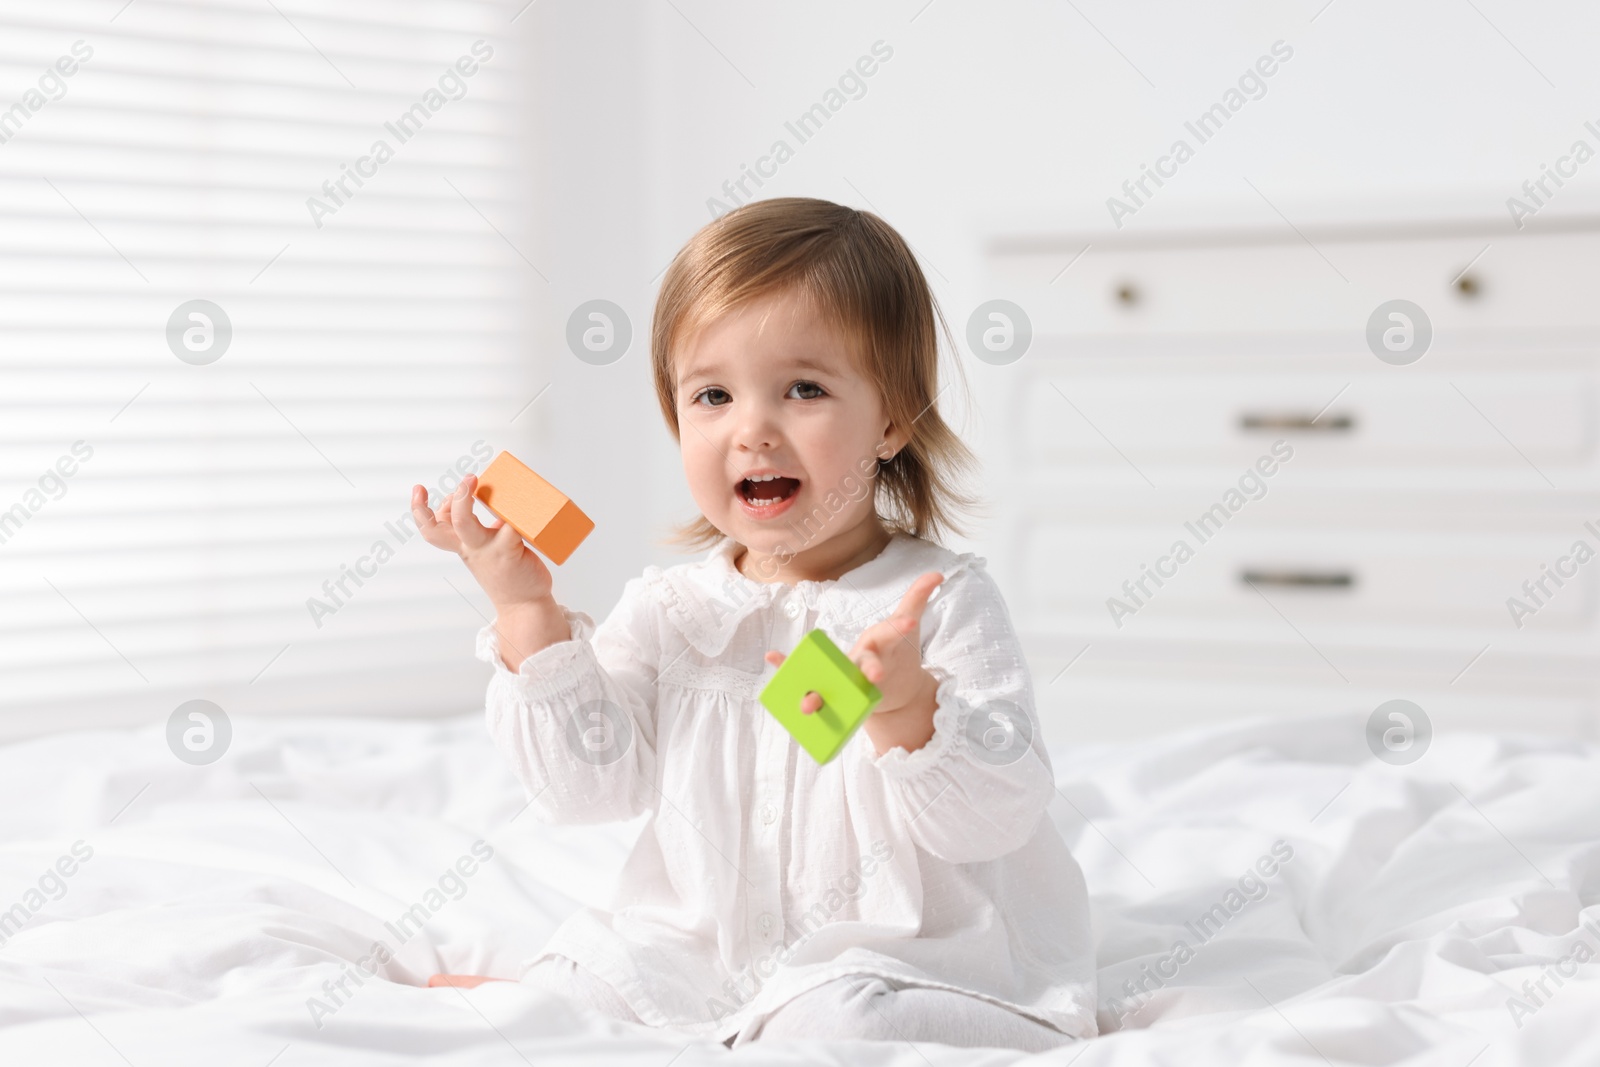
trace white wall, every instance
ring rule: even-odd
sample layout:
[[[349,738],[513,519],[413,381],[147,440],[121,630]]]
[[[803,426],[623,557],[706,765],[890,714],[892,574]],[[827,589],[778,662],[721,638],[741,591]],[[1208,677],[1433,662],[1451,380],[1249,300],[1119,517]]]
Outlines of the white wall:
[[[1497,0],[1394,5],[1344,0],[1293,3],[963,3],[956,0],[755,6],[677,0],[669,3],[534,4],[511,27],[539,58],[530,74],[542,119],[535,245],[552,283],[534,293],[543,314],[540,351],[558,385],[541,403],[603,389],[611,404],[550,405],[553,435],[541,445],[543,459],[599,522],[593,543],[557,577],[560,596],[598,616],[609,609],[622,582],[648,563],[681,559],[649,543],[652,530],[693,513],[674,444],[663,427],[649,382],[647,331],[657,272],[710,213],[705,202],[786,134],[783,124],[816,102],[879,39],[894,54],[758,194],[819,196],[877,210],[917,248],[957,335],[973,305],[986,298],[980,252],[988,235],[1041,229],[1102,230],[1105,249],[1125,236],[1167,227],[1225,222],[1283,226],[1275,208],[1293,221],[1440,216],[1508,220],[1504,200],[1580,135],[1595,74],[1587,53],[1600,13],[1572,2],[1532,10]],[[1253,99],[1117,232],[1104,202],[1184,133],[1183,124],[1214,102],[1279,39],[1295,50]],[[626,358],[606,369],[578,365],[561,340],[567,312],[596,295],[614,299],[632,314],[636,339]],[[1549,210],[1576,208],[1595,183],[1582,171]],[[634,492],[611,495],[604,488],[626,473]],[[970,433],[980,442],[986,427],[981,409]]]
[[[1230,6],[933,2],[761,5],[665,0],[595,3],[452,0],[299,0],[270,7],[248,0],[63,0],[0,12],[0,108],[18,96],[77,37],[95,40],[96,60],[0,150],[0,235],[14,283],[1,310],[0,405],[15,408],[0,455],[0,489],[14,502],[85,426],[100,426],[101,459],[0,558],[0,596],[14,616],[0,650],[0,734],[156,718],[201,695],[241,712],[340,710],[432,715],[480,701],[484,668],[464,657],[488,607],[456,562],[416,540],[330,627],[313,626],[305,594],[368,549],[413,482],[431,482],[478,437],[521,453],[595,516],[598,532],[558,575],[558,595],[599,618],[643,565],[681,560],[655,538],[694,510],[649,381],[648,325],[659,276],[676,249],[712,216],[707,203],[784,138],[794,153],[756,194],[822,196],[879,211],[918,249],[957,336],[977,303],[1008,293],[987,252],[994,236],[1058,235],[1025,289],[1065,266],[1070,231],[1096,248],[1057,291],[1082,290],[1142,238],[1181,226],[1277,228],[1437,215],[1499,228],[1482,265],[1508,279],[1528,245],[1509,224],[1504,201],[1583,133],[1595,15],[1571,3],[1530,12],[1500,0],[1387,6],[1344,0]],[[437,66],[481,35],[496,42],[492,70],[327,228],[313,229],[304,198],[437,75]],[[1280,39],[1295,54],[1119,231],[1105,204]],[[161,331],[174,306],[203,292],[234,310],[237,338],[225,361],[197,370],[168,352]],[[568,351],[564,326],[576,305],[598,297],[627,308],[635,337],[620,362],[590,367]],[[976,411],[953,389],[944,412],[984,455],[1004,454],[1003,415],[981,387],[1003,380],[961,352]],[[819,103],[877,46],[877,69],[805,144],[784,125]],[[1593,164],[1565,186],[1539,219],[1595,208]],[[956,546],[1003,560],[1006,531],[992,524]],[[291,507],[318,515],[291,535],[263,537]],[[390,240],[364,270],[341,241]],[[513,130],[524,135],[525,168],[503,159]],[[321,323],[341,329],[307,346],[294,331]],[[243,594],[215,578],[219,553]],[[462,176],[490,157],[482,188]]]

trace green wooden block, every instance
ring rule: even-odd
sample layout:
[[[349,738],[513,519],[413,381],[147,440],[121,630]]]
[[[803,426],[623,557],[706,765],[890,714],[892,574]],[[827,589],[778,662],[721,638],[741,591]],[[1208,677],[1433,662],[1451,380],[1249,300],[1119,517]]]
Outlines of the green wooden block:
[[[880,701],[882,694],[820,628],[807,633],[783,662],[759,695],[762,703],[777,720],[820,765],[833,759]],[[801,711],[801,702],[807,691],[815,691],[824,699],[819,711],[808,715]]]

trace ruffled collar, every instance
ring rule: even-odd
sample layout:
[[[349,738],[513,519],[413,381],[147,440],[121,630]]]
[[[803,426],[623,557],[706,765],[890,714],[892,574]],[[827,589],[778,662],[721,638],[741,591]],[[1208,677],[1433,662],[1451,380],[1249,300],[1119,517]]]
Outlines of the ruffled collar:
[[[933,542],[898,531],[878,555],[834,580],[763,583],[746,577],[732,562],[742,546],[726,535],[702,560],[667,568],[647,567],[646,580],[655,587],[669,620],[698,651],[710,657],[721,654],[746,616],[789,599],[797,599],[818,613],[818,622],[842,648],[853,644],[860,632],[892,613],[917,575],[935,569],[949,577],[973,561],[973,553],[957,554]],[[929,603],[938,600],[943,584]]]

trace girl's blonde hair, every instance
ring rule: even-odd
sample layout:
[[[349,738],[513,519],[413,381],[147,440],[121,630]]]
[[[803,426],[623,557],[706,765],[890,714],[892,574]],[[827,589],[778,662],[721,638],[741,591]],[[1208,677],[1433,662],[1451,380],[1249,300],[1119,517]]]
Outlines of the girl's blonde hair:
[[[657,397],[670,431],[681,447],[673,354],[709,322],[753,300],[792,286],[813,300],[824,316],[854,344],[863,372],[876,385],[891,423],[909,433],[909,440],[891,459],[877,459],[873,507],[886,529],[938,540],[946,530],[965,536],[952,512],[983,510],[979,500],[958,488],[959,476],[979,466],[975,457],[937,410],[938,353],[935,321],[955,351],[949,328],[909,247],[895,230],[874,214],[814,198],[773,198],[738,207],[700,229],[679,252],[666,271],[652,320],[651,353]],[[723,535],[702,515],[671,528],[663,543],[698,549],[716,543]]]

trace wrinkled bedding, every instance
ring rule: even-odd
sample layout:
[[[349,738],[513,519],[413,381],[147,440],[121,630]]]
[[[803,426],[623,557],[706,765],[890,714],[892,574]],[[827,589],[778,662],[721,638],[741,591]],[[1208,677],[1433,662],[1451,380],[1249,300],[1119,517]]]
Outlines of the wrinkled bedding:
[[[497,1064],[590,1059],[655,1066],[723,1060],[913,1065],[973,1062],[974,1052],[930,1043],[754,1043],[733,1054],[719,1044],[603,1019],[520,983],[491,983],[470,991],[424,988],[435,971],[515,976],[579,901],[603,903],[641,823],[550,828],[526,813],[524,794],[489,743],[480,714],[433,721],[237,719],[228,754],[207,767],[175,760],[161,727],[54,735],[0,747],[0,1064]],[[1441,733],[1417,763],[1391,767],[1368,753],[1359,717],[1261,720],[1121,745],[1069,746],[1052,737],[1059,795],[1049,811],[1086,872],[1098,946],[1101,1038],[1035,1057],[1003,1049],[980,1053],[985,1063],[1167,1064],[1494,1065],[1600,1064],[1600,751],[1577,742],[1528,736]]]

